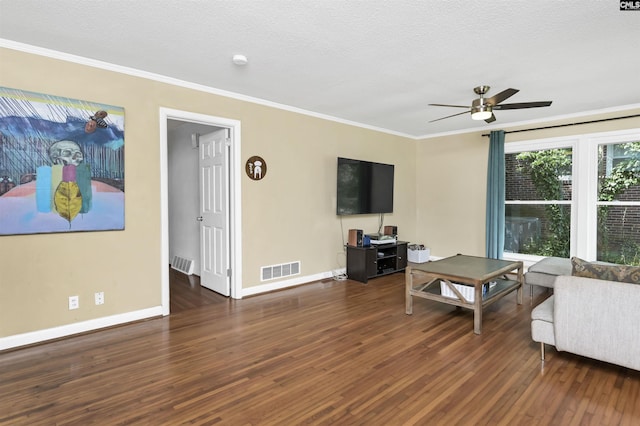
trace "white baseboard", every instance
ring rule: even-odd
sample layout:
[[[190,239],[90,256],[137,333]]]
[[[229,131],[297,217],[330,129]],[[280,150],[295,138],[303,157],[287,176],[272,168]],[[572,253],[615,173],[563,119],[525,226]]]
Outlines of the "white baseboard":
[[[158,306],[141,310],[99,318],[66,325],[10,336],[0,338],[0,351],[12,348],[43,342],[49,340],[95,330],[158,316],[162,316],[162,307]]]
[[[255,295],[282,289],[329,278],[333,278],[335,273],[345,273],[344,269],[339,270],[310,275],[297,277],[290,279],[262,285],[254,286],[242,289],[242,297]]]

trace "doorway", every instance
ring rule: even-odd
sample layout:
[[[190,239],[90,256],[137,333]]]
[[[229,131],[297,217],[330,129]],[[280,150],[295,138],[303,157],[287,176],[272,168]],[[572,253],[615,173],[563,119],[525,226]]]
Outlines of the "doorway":
[[[168,315],[170,310],[169,271],[169,206],[168,161],[169,123],[178,121],[194,128],[210,128],[214,130],[225,130],[228,136],[227,143],[229,191],[228,204],[228,256],[230,297],[237,299],[242,298],[241,259],[241,208],[240,175],[241,168],[240,157],[240,146],[241,138],[239,121],[218,117],[176,110],[160,108],[161,192],[161,265],[162,307],[163,315]]]

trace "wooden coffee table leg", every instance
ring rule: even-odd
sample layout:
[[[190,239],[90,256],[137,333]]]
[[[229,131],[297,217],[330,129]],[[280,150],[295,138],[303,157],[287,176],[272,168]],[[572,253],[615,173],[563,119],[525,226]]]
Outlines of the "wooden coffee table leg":
[[[474,308],[474,334],[481,334],[482,328],[482,285],[478,286],[476,285],[475,291]]]
[[[411,267],[407,267],[405,271],[405,312],[408,316],[412,314],[412,296],[410,292],[413,287],[413,277],[411,271]]]
[[[521,305],[522,303],[523,295],[522,297],[523,292],[524,282],[523,265],[521,265],[518,269],[517,278],[520,284],[520,285],[517,290],[516,296],[517,302],[517,304]],[[533,294],[533,290],[531,290],[531,294]]]

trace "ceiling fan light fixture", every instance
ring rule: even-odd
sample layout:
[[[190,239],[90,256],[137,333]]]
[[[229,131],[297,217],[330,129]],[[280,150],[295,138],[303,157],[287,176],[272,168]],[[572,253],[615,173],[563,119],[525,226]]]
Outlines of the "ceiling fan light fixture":
[[[493,114],[492,111],[492,107],[489,105],[480,105],[482,106],[474,107],[472,110],[471,116],[473,120],[479,120],[477,121],[489,119]]]

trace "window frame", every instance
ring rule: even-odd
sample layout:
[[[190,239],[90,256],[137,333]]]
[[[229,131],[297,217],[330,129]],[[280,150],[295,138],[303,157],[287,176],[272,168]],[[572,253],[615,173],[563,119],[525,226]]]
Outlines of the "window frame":
[[[640,128],[632,129],[558,137],[511,142],[505,142],[505,154],[516,154],[521,152],[568,148],[572,149],[572,192],[570,201],[557,200],[546,203],[570,205],[571,210],[570,249],[570,256],[577,256],[587,260],[595,260],[597,255],[597,207],[601,205],[635,205],[640,206],[640,202],[598,202],[598,147],[602,144],[617,144],[640,141]],[[519,260],[529,265],[545,257],[515,253],[505,253],[504,258],[508,260]],[[543,199],[530,202],[504,200],[506,204],[544,204]]]

